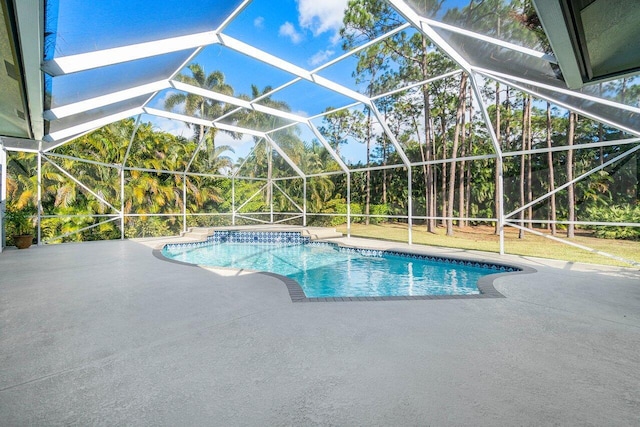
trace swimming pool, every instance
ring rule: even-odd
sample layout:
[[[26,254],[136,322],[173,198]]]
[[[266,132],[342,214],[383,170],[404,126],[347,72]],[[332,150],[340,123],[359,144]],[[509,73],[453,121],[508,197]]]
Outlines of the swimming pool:
[[[271,272],[290,278],[299,284],[307,298],[344,297],[422,296],[429,295],[472,295],[480,293],[477,284],[479,279],[487,275],[509,271],[517,271],[513,267],[469,261],[465,261],[396,252],[341,247],[333,243],[313,242],[297,233],[289,232],[224,232],[215,232],[205,243],[171,244],[164,246],[162,254],[169,259],[205,266],[224,267]]]

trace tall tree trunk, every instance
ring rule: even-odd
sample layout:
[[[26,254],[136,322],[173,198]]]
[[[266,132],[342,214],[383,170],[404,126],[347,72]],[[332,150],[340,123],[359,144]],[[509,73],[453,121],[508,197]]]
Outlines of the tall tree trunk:
[[[575,221],[575,203],[574,184],[570,184],[568,187],[568,221]],[[567,143],[570,148],[574,145],[574,140],[576,116],[574,112],[569,112],[569,120],[567,136]],[[567,152],[567,158],[566,167],[567,181],[569,182],[573,180],[574,156],[573,150],[569,149]],[[575,237],[575,228],[574,224],[570,223],[567,228],[567,237],[571,238]]]
[[[382,192],[382,203],[386,205],[387,203],[387,170],[383,169]],[[387,144],[386,137],[384,137],[382,143],[382,149],[383,157],[382,161],[384,166],[388,165],[387,164]]]
[[[465,186],[465,175],[466,167],[465,160],[461,160],[458,170],[458,215],[459,217],[457,225],[459,229],[467,225],[466,224],[464,219],[465,207],[465,194],[464,190]],[[465,105],[462,116],[461,150],[460,155],[463,159],[466,155],[466,97],[465,99]]]
[[[445,219],[447,211],[446,185],[447,181],[447,172],[446,163],[441,163],[440,167],[441,171],[441,184],[440,188],[441,206],[441,225],[446,228],[446,221]],[[441,159],[446,161],[447,157],[446,130],[446,120],[442,115],[440,119],[441,124],[442,138],[442,155]]]
[[[386,205],[387,201],[387,170],[383,168],[382,173],[382,203]],[[382,163],[385,167],[387,163],[387,136],[383,135],[381,143],[382,145]],[[386,123],[388,118],[388,113],[385,107],[384,119]],[[400,133],[398,130],[395,131],[396,135]]]
[[[528,121],[527,117],[528,109],[527,105],[529,101],[529,97],[525,94],[523,97],[522,116],[522,128],[521,149],[526,151],[528,133],[527,128]],[[525,182],[526,158],[525,154],[521,154],[520,159],[520,176],[519,183],[520,203],[520,207],[525,206]],[[520,224],[521,228],[525,226],[524,220],[525,218],[525,209],[522,209],[519,214]],[[524,231],[520,228],[519,235],[519,239],[524,239]]]
[[[502,201],[498,192],[500,176],[500,172],[498,166],[500,162],[496,158],[494,169],[494,183],[495,187],[494,194],[494,214],[495,218],[498,218],[500,214]],[[495,132],[498,145],[500,146],[501,142],[501,119],[500,84],[496,81],[495,98],[496,121]],[[498,220],[495,224],[494,234],[498,235],[500,231]]]
[[[435,202],[434,198],[435,194],[434,183],[434,169],[432,164],[426,165],[425,196],[426,209],[427,221],[427,231],[431,233],[435,232],[436,223],[434,218],[435,214]],[[434,157],[432,156],[433,150],[433,141],[431,137],[431,121],[430,102],[429,89],[428,85],[423,85],[422,90],[424,114],[425,146],[425,161],[431,161]],[[427,51],[428,45],[426,37],[423,36],[421,40],[422,47],[422,51],[420,67],[424,79],[428,79],[428,58]]]
[[[453,160],[450,164],[449,173],[447,212],[447,226],[446,233],[449,237],[454,235],[453,226],[453,221],[455,193],[455,183],[457,162],[454,160],[457,158],[457,154],[460,138],[462,119],[464,108],[466,92],[467,75],[464,72],[461,77],[460,84],[459,93],[457,102],[456,117],[451,158]]]
[[[434,217],[436,214],[436,176],[435,178],[436,171],[434,165],[430,165],[430,174],[431,184],[429,188],[430,196],[430,205],[429,209],[433,214]],[[430,130],[429,134],[431,143],[430,159],[436,159],[435,136],[435,125],[434,118],[430,117],[429,121],[430,125]],[[435,232],[436,223],[435,219],[432,219],[433,225],[433,232]],[[429,150],[426,152],[429,153]]]
[[[204,101],[200,102],[200,116],[202,119],[206,119],[204,115],[205,105]],[[204,125],[200,124],[199,127],[199,137],[198,142],[202,141],[202,139],[204,135]]]
[[[598,125],[598,140],[599,142],[603,141],[603,126],[601,122],[599,122]],[[599,151],[599,163],[601,166],[604,162],[604,148],[600,146]],[[602,83],[599,83],[599,96],[602,97],[603,89]]]
[[[552,133],[551,110],[551,106],[549,102],[547,102],[546,117],[546,136],[547,148],[551,150],[552,144]],[[553,153],[549,150],[547,154],[549,190],[551,192],[555,190],[554,164],[553,163]],[[550,218],[551,222],[550,226],[552,235],[555,236],[557,232],[556,222],[556,197],[555,193],[550,195]]]
[[[470,218],[471,194],[471,166],[472,162],[467,162],[466,171],[466,175],[467,177],[465,185],[465,197],[466,201],[465,208],[465,217]],[[473,152],[472,151],[472,139],[470,135],[469,142],[469,153]],[[468,226],[468,221],[466,223]]]
[[[431,196],[431,191],[428,185],[430,181],[429,176],[430,170],[426,167],[429,165],[423,164],[426,160],[427,156],[426,152],[427,152],[425,145],[422,144],[420,134],[419,127],[415,116],[412,116],[412,119],[416,137],[420,151],[421,159],[423,163],[422,167],[423,176],[425,187],[424,186],[425,196],[425,215],[429,217],[429,212],[431,212],[430,200]],[[429,224],[434,221],[431,219],[427,219],[427,230],[429,233]]]
[[[474,115],[473,102],[473,90],[471,86],[469,86],[469,121],[468,142],[468,146],[465,155],[473,155],[473,150],[474,124],[473,119]],[[471,199],[470,183],[471,179],[471,161],[465,163],[465,171],[466,175],[465,186],[465,205],[464,214],[466,218],[469,218]],[[465,226],[469,225],[469,221],[465,219]]]

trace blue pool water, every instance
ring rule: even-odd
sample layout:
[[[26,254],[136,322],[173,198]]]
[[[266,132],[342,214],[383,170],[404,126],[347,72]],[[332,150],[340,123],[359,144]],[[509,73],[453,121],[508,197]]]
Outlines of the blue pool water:
[[[495,266],[479,267],[435,261],[379,251],[344,249],[332,244],[289,244],[281,242],[256,242],[249,243],[211,242],[200,247],[184,245],[167,245],[163,250],[163,255],[171,259],[200,265],[226,267],[272,272],[291,278],[299,283],[307,297],[353,297],[386,296],[449,295],[478,294],[477,281],[482,276],[500,272]]]

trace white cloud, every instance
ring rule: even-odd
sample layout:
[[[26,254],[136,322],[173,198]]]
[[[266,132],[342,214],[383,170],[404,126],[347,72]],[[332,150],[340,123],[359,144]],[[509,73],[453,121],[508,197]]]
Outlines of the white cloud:
[[[309,113],[303,110],[297,110],[292,113],[302,117],[309,117]]]
[[[344,12],[347,6],[348,0],[298,0],[299,22],[301,28],[308,29],[316,36],[328,31],[332,31],[336,33],[332,36],[332,41],[338,40],[336,36],[342,24]]]
[[[172,134],[176,136],[181,136],[186,138],[190,138],[193,134],[193,130],[188,128],[186,123],[178,120],[174,120],[168,119],[162,117],[152,116],[150,120],[154,126],[161,130]]]
[[[264,17],[260,16],[256,18],[255,18],[253,22],[254,27],[259,29],[263,29],[264,27]]]
[[[241,157],[246,157],[249,153],[251,149],[254,145],[254,141],[252,136],[245,134],[241,134],[241,139],[233,139],[233,137],[227,133],[221,131],[216,134],[215,140],[216,146],[228,145],[232,147],[235,153],[226,152],[225,155],[231,157],[234,161]]]
[[[253,138],[251,135],[243,134],[240,135],[240,139],[234,139],[231,135],[226,132],[218,131],[216,135],[215,140],[217,146],[222,145],[228,145],[235,149],[245,144],[249,143],[253,144]]]
[[[335,51],[330,49],[326,49],[328,50],[322,50],[315,53],[308,61],[311,66],[315,66],[319,65],[323,63],[332,56],[334,55]]]
[[[304,36],[296,30],[293,24],[289,22],[285,22],[279,29],[279,36],[289,37],[294,44],[297,44],[301,42]]]

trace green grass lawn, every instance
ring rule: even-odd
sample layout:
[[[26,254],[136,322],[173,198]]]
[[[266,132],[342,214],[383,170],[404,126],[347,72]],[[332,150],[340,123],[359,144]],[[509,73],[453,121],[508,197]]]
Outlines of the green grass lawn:
[[[509,254],[530,256],[596,264],[631,267],[630,264],[570,246],[539,236],[527,232],[524,239],[518,239],[518,230],[508,227],[505,231],[505,252]],[[438,227],[435,233],[428,233],[424,225],[414,225],[412,231],[414,244],[495,252],[499,252],[499,237],[493,233],[493,227],[487,226],[478,226],[459,228],[454,228],[454,236],[446,236],[444,228]],[[585,233],[575,236],[571,241],[597,250],[640,263],[640,242],[621,240],[594,238]],[[408,231],[407,224],[389,223],[375,225],[351,224],[351,236],[374,238],[393,241],[407,242]],[[337,231],[346,234],[346,225],[336,227]],[[567,239],[559,233],[557,237]]]

